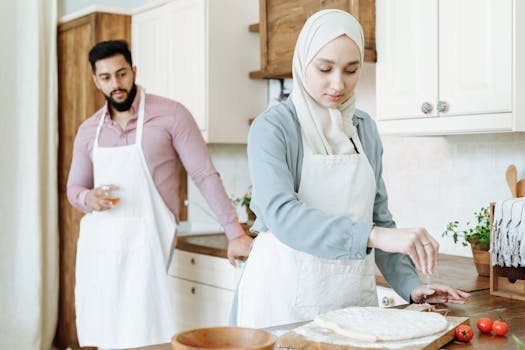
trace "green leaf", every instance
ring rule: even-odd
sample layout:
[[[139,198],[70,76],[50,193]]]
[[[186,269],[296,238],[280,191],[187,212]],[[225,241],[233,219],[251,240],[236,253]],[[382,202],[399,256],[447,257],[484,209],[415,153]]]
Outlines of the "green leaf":
[[[464,230],[459,230],[459,223],[457,220],[449,222],[446,227],[446,230],[442,232],[442,237],[448,236],[450,235],[455,243],[461,242],[462,245],[466,246],[470,244],[474,241],[476,243],[490,243],[490,216],[488,207],[482,207],[479,212],[474,212],[474,215],[476,223],[471,223],[471,221],[467,221]]]
[[[516,345],[516,349],[525,349],[525,342],[519,338],[515,335],[511,335],[512,339],[515,341]]]

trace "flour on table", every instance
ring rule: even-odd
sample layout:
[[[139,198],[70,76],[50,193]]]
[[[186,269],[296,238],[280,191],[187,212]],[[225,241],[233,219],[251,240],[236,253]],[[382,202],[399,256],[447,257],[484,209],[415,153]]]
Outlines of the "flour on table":
[[[334,310],[316,317],[314,321],[317,326],[331,330],[340,335],[358,340],[370,342],[398,341],[427,336],[440,332],[446,329],[448,325],[447,319],[442,315],[430,312],[421,312],[396,309],[386,309],[375,307],[349,307],[349,308]]]

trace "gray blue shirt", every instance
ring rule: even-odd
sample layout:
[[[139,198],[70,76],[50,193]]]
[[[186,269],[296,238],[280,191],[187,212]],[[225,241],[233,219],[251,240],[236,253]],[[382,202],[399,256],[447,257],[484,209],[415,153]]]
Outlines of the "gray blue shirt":
[[[298,194],[302,168],[303,150],[300,125],[292,100],[288,100],[272,107],[256,118],[250,129],[248,137],[248,160],[253,187],[250,207],[258,217],[251,230],[258,232],[270,231],[281,241],[294,249],[327,259],[364,259],[371,251],[367,246],[372,223],[353,221],[347,216],[328,214],[318,209],[309,207],[298,199]],[[390,228],[396,226],[388,207],[388,199],[382,176],[382,145],[375,123],[367,113],[356,109],[353,121],[367,157],[375,174],[376,190],[373,214],[373,225]],[[386,280],[400,296],[409,302],[411,290],[423,283],[418,277],[413,263],[407,255],[398,253],[387,253],[375,248],[375,261]]]

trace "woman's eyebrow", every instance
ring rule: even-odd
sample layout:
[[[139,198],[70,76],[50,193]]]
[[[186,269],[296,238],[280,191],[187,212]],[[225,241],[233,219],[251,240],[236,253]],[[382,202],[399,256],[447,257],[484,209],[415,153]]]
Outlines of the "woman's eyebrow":
[[[323,58],[318,58],[317,61],[324,63],[330,64],[334,64],[336,63],[332,60]],[[355,61],[351,61],[346,64],[347,66],[352,65],[356,65],[360,63],[360,61],[358,60],[353,60]]]

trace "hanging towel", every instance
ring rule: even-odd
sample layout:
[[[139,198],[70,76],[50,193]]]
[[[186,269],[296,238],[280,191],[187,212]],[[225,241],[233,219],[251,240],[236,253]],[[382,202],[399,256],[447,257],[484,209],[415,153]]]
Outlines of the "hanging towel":
[[[492,265],[508,267],[516,267],[525,266],[525,198],[514,198],[497,202],[495,206],[492,228],[491,246],[490,250],[492,258]]]

